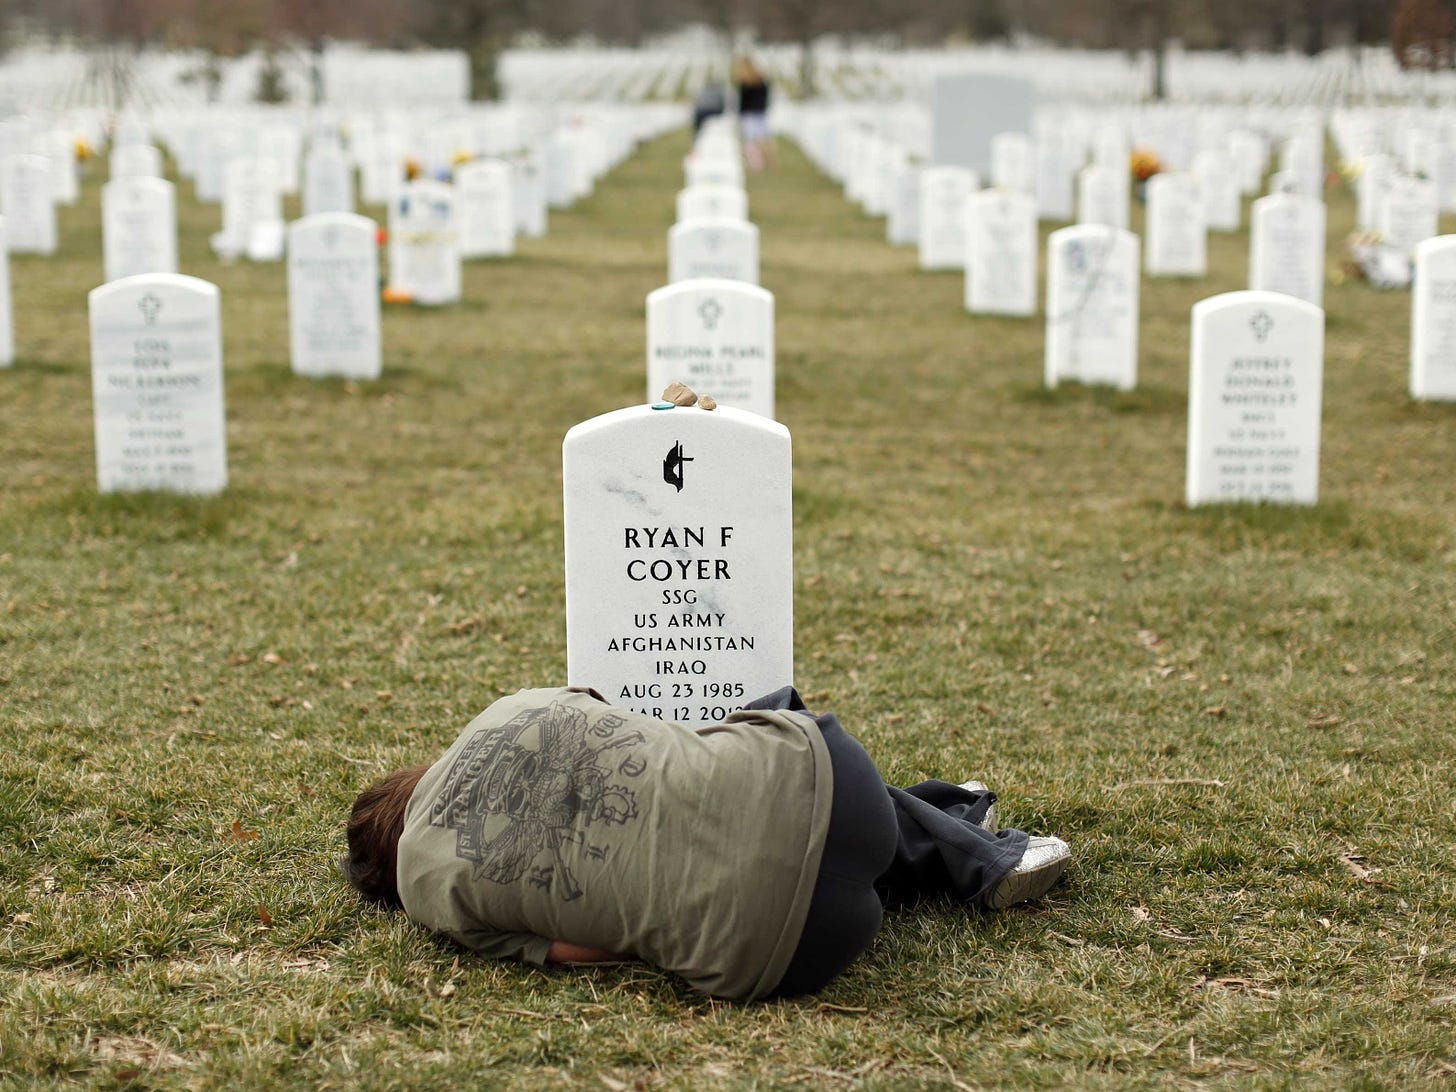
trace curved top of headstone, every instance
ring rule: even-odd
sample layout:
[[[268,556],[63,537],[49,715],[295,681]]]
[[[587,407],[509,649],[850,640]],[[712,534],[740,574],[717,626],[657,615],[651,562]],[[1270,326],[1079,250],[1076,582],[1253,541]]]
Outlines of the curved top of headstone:
[[[1212,313],[1239,306],[1274,306],[1305,314],[1322,322],[1324,315],[1323,309],[1303,299],[1283,293],[1263,290],[1238,290],[1209,297],[1194,304],[1191,315],[1195,321]]]
[[[646,298],[648,305],[680,295],[690,291],[714,291],[735,293],[741,296],[753,297],[770,304],[774,301],[773,293],[763,287],[743,281],[716,277],[705,277],[701,278],[689,278],[666,285],[652,291]]]
[[[322,229],[331,226],[365,230],[374,233],[378,231],[378,224],[369,217],[357,213],[338,211],[313,214],[301,217],[291,222],[288,228],[290,235],[297,231]]]
[[[88,301],[93,304],[103,302],[109,297],[142,288],[164,288],[179,291],[187,291],[203,295],[218,296],[220,291],[215,284],[194,276],[172,273],[145,273],[122,278],[97,287],[88,293]]]
[[[597,433],[627,426],[646,420],[670,419],[679,424],[685,416],[693,420],[693,427],[720,430],[726,433],[737,430],[755,434],[754,440],[769,438],[790,441],[790,432],[783,424],[755,413],[725,406],[709,411],[696,406],[682,407],[660,403],[631,406],[605,413],[577,424],[566,433],[564,443],[590,437]],[[741,282],[725,282],[736,285]]]

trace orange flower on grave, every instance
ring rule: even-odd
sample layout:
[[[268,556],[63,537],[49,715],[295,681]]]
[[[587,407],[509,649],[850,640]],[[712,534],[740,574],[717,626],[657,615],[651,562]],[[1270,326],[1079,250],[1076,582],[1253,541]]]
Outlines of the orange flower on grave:
[[[1146,148],[1135,148],[1132,152],[1130,158],[1130,167],[1134,179],[1140,182],[1144,181],[1161,172],[1162,168],[1161,162],[1155,154]]]
[[[423,170],[422,166],[419,161],[413,158],[408,158],[405,162],[405,171],[407,179],[411,180],[415,180],[421,177]]]
[[[394,288],[386,287],[381,294],[382,302],[387,303],[394,303],[407,304],[413,302],[413,295],[409,292]]]

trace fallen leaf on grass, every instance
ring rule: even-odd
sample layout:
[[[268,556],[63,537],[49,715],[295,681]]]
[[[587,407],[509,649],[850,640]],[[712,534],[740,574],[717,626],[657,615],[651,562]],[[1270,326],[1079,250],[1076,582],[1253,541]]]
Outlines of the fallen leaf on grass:
[[[273,923],[273,918],[264,905],[260,903],[257,908],[260,921],[264,927],[270,927]]]
[[[1368,858],[1352,849],[1351,851],[1341,854],[1340,861],[1353,876],[1364,883],[1375,883],[1374,877],[1381,869],[1369,867]]]
[[[1135,921],[1142,922],[1146,922],[1150,920],[1151,916],[1149,912],[1145,908],[1138,906],[1131,907],[1131,914]]]
[[[1456,994],[1452,994],[1434,998],[1428,1003],[1433,1007],[1456,1007]]]
[[[1307,727],[1314,729],[1322,729],[1334,727],[1342,723],[1342,717],[1334,714],[1316,714],[1307,721]]]
[[[223,837],[223,841],[231,841],[244,842],[259,839],[259,833],[255,830],[247,830],[243,828],[240,820],[235,820],[230,829]]]
[[[1217,718],[1222,718],[1226,713],[1228,708],[1224,705],[1219,705],[1206,708],[1202,711],[1202,715]]]
[[[1137,639],[1142,646],[1148,649],[1153,649],[1163,644],[1163,639],[1155,632],[1145,629],[1141,629],[1137,631]]]
[[[287,663],[282,657],[275,653],[269,652],[262,657],[262,662],[272,666],[280,666]]]
[[[185,1058],[146,1039],[116,1036],[99,1036],[89,1041],[88,1048],[100,1060],[125,1064],[143,1069],[174,1068],[185,1064]]]

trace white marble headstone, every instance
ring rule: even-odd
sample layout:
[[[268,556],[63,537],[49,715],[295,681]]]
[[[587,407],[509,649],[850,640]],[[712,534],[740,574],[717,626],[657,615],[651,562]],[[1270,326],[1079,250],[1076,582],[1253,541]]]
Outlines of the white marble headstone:
[[[749,701],[793,682],[793,604],[791,442],[787,428],[764,417],[730,408],[707,410],[634,406],[586,421],[566,433],[563,449],[568,684],[594,687],[614,704],[691,726],[716,723]]]
[[[1439,208],[1436,186],[1431,181],[1406,176],[1397,176],[1390,179],[1385,189],[1377,219],[1384,245],[1411,256],[1419,243],[1436,235],[1438,230]]]
[[[1095,223],[1062,228],[1048,236],[1045,366],[1046,386],[1055,387],[1064,380],[1129,389],[1136,387],[1139,308],[1139,239],[1127,231]]]
[[[1037,297],[1038,232],[1036,198],[1027,192],[997,189],[972,193],[967,203],[967,239],[965,307],[971,313],[1029,316],[1035,314]]]
[[[899,168],[889,182],[889,206],[886,226],[887,242],[891,245],[904,246],[917,245],[919,237],[920,184],[918,167],[907,163]]]
[[[729,219],[701,219],[675,224],[669,231],[669,281],[674,283],[687,279],[714,278],[742,281],[751,284],[759,284],[759,232],[757,226],[746,221]]]
[[[979,176],[969,168],[938,166],[921,169],[919,176],[920,187],[918,255],[920,268],[926,270],[963,269],[966,255],[966,207],[971,194],[979,189]]]
[[[1127,170],[1101,165],[1090,165],[1079,172],[1077,182],[1077,216],[1079,224],[1103,225],[1126,230],[1129,222],[1130,185]]]
[[[1026,193],[1035,193],[1034,155],[1031,139],[1026,133],[1010,132],[995,135],[990,142],[991,165],[990,178],[992,187]]]
[[[533,151],[515,158],[514,167],[513,191],[515,203],[517,229],[521,235],[531,238],[543,237],[547,233],[549,213],[545,189],[545,182],[540,155]]]
[[[459,207],[460,229],[460,251],[462,258],[508,256],[515,252],[516,214],[513,192],[513,171],[510,164],[502,160],[482,159],[467,163],[458,168],[455,175],[455,187]]]
[[[739,187],[721,183],[702,183],[689,186],[678,192],[676,199],[676,220],[680,222],[696,219],[733,219],[746,220],[748,216],[748,204],[746,192]]]
[[[175,187],[166,179],[142,175],[125,175],[113,179],[102,187],[102,220],[105,281],[110,281],[145,273],[174,273],[178,271]]]
[[[406,294],[419,304],[432,306],[457,302],[461,295],[461,260],[458,248],[456,198],[452,185],[431,181],[412,181],[399,188],[389,206],[389,284],[393,290]]]
[[[1200,179],[1189,171],[1154,175],[1147,183],[1146,224],[1146,271],[1149,276],[1174,276],[1201,277],[1207,274],[1207,244],[1204,203]]]
[[[1229,157],[1215,150],[1207,149],[1198,153],[1194,161],[1194,173],[1199,177],[1204,203],[1206,224],[1209,230],[1219,232],[1235,232],[1241,227],[1242,206],[1236,166]]]
[[[282,209],[279,183],[274,167],[267,161],[251,158],[238,158],[228,163],[224,173],[222,205],[223,221],[222,230],[213,247],[221,254],[234,256],[247,253],[255,246],[255,236],[261,231],[266,235],[275,224],[280,236],[282,231]]]
[[[110,154],[110,175],[112,179],[137,176],[156,177],[163,177],[163,161],[161,153],[156,147],[148,144],[124,144],[115,148]]]
[[[1360,172],[1356,182],[1357,204],[1356,225],[1358,229],[1375,231],[1380,229],[1380,216],[1384,206],[1385,196],[1395,172],[1393,158],[1382,153],[1364,156],[1359,165]]]
[[[215,284],[179,274],[144,274],[109,283],[90,291],[89,300],[95,433],[99,487],[102,493],[149,490],[212,495],[227,487],[227,468],[219,294]]]
[[[353,168],[340,146],[336,142],[324,141],[311,148],[304,159],[303,176],[302,208],[304,217],[326,213],[354,213],[354,175]]]
[[[8,250],[12,253],[53,254],[57,247],[57,221],[49,160],[41,156],[20,154],[6,156],[0,160],[0,209],[6,218]]]
[[[649,400],[656,400],[673,380],[681,381],[700,395],[710,394],[720,405],[743,409],[772,419],[775,413],[774,362],[774,297],[768,290],[739,281],[715,279],[684,280],[658,289],[647,296],[647,384]]]
[[[1279,292],[1299,298],[1318,306],[1322,305],[1324,277],[1326,211],[1323,201],[1289,192],[1273,194],[1255,201],[1251,208],[1250,272],[1249,287],[1254,290]]]
[[[373,220],[351,213],[323,213],[301,219],[289,225],[287,251],[291,360],[294,373],[309,377],[334,376],[365,380],[379,378],[382,365],[377,227]]]
[[[1312,505],[1318,498],[1324,323],[1323,310],[1309,303],[1280,293],[1247,291],[1222,294],[1199,302],[1193,307],[1186,492],[1188,506],[1243,500]]]
[[[1410,377],[1410,394],[1417,400],[1456,401],[1456,235],[1443,235],[1424,240],[1416,247],[1413,289]]]

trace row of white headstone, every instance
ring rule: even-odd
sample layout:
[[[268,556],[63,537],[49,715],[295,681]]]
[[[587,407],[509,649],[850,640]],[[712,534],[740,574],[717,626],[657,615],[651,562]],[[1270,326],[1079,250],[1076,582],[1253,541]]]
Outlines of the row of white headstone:
[[[677,220],[668,233],[668,284],[646,298],[648,402],[654,401],[671,382],[679,381],[724,405],[771,418],[775,417],[774,296],[759,285],[759,228],[748,220],[748,203],[738,142],[728,121],[711,118],[703,127],[684,163],[685,185],[675,198]]]
[[[169,271],[147,271],[118,278],[92,291],[89,299],[98,484],[103,492],[157,490],[203,495],[218,493],[228,484],[219,288],[207,281]],[[287,227],[290,342],[294,371],[309,376],[378,377],[382,366],[377,226],[367,218],[343,211],[310,214]],[[402,184],[391,204],[391,275],[417,302],[436,303],[459,297],[459,244],[455,222],[456,185],[424,180]],[[514,228],[515,208],[509,189],[500,186],[491,196],[498,218]],[[170,182],[138,174],[114,179],[108,186],[140,183],[172,199]],[[162,219],[175,239],[175,202]],[[503,172],[491,169],[484,184],[499,185]],[[130,233],[145,236],[149,232],[131,224]],[[466,165],[464,185],[470,185],[470,165]]]

